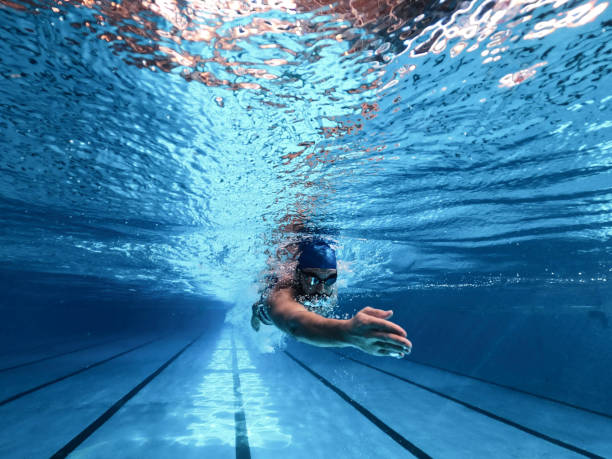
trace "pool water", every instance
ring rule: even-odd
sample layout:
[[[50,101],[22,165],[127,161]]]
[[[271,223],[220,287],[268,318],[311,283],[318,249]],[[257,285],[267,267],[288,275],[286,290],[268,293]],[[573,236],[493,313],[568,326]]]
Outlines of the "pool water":
[[[612,288],[612,109],[611,12],[607,1],[549,1],[384,2],[216,1],[0,0],[0,261],[0,457],[415,457],[612,457]],[[412,354],[402,360],[376,357],[349,348],[318,348],[294,341],[271,326],[254,333],[249,324],[251,310],[272,271],[288,260],[287,244],[307,234],[325,238],[335,247],[339,264],[337,318],[349,317],[365,306],[394,310],[393,320],[405,328],[414,346]]]

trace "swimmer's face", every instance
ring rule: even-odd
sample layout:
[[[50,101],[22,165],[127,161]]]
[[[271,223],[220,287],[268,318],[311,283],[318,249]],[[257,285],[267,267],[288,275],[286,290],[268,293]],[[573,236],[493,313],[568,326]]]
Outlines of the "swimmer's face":
[[[298,269],[298,279],[301,287],[305,294],[315,296],[330,296],[335,290],[337,275],[337,269],[306,268]]]

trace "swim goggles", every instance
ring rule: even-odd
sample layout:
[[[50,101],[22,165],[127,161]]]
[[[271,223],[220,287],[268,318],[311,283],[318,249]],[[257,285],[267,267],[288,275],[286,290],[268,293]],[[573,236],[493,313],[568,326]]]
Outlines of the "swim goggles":
[[[316,286],[320,284],[320,283],[324,283],[324,286],[328,288],[332,287],[335,283],[337,279],[337,274],[333,274],[326,278],[320,278],[317,274],[313,273],[306,273],[302,271],[302,275],[306,277],[306,283],[310,286]]]

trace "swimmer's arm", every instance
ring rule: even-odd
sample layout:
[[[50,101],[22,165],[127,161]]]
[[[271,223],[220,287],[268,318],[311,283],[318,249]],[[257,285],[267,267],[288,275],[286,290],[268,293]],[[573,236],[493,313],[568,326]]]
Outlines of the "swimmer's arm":
[[[361,310],[353,317],[347,320],[329,319],[307,310],[302,304],[296,301],[291,288],[281,288],[272,292],[268,299],[268,303],[270,307],[270,315],[276,326],[300,341],[322,347],[345,347],[352,346],[372,355],[401,357],[411,352],[412,344],[407,338],[405,330],[398,325],[387,320],[392,316],[393,312],[366,307]]]
[[[300,303],[296,302],[291,288],[282,288],[272,292],[268,298],[270,317],[278,328],[302,342],[322,347],[343,347],[350,346],[346,339],[345,320],[329,319],[308,310]]]

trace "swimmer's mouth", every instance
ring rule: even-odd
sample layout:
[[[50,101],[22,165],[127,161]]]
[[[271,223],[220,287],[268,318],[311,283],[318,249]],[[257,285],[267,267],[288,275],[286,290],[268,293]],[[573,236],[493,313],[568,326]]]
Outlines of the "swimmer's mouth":
[[[323,293],[315,295],[312,297],[315,301],[329,298],[332,296],[332,292],[328,292],[330,293]]]

